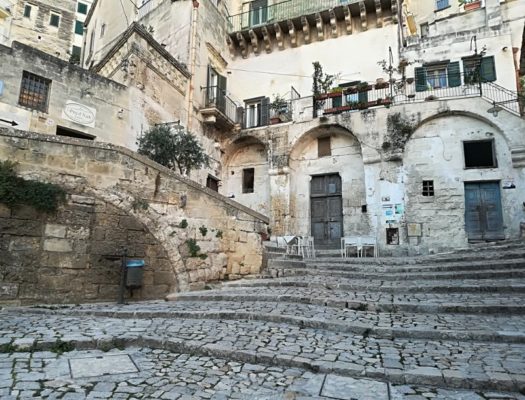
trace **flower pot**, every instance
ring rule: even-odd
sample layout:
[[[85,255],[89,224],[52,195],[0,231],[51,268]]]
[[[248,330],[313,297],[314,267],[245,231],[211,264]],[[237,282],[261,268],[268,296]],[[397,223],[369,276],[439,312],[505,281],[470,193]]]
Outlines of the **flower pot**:
[[[477,2],[473,2],[464,4],[464,9],[465,11],[469,11],[477,9],[481,7],[481,1],[475,1]]]
[[[280,123],[281,121],[279,116],[275,116],[277,117],[271,117],[270,119],[270,123],[271,125]]]

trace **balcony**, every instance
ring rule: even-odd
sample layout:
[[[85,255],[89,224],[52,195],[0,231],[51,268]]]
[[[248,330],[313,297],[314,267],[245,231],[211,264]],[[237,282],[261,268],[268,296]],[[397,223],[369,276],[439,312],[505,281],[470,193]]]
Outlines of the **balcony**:
[[[222,89],[217,86],[209,86],[204,88],[205,97],[204,102],[205,106],[200,111],[201,115],[203,116],[205,124],[212,125],[219,129],[228,130],[234,129],[236,126],[240,126],[242,119],[242,108],[239,108],[235,102],[228,97]]]
[[[525,102],[525,97],[515,92],[502,87],[492,82],[484,82],[476,81],[471,74],[460,74],[452,87],[444,80],[431,80],[427,82],[417,82],[412,78],[398,81],[388,82],[378,80],[375,84],[362,83],[341,88],[334,88],[333,92],[321,94],[316,100],[317,111],[313,112],[314,100],[312,96],[291,99],[286,121],[302,122],[310,120],[315,117],[362,111],[373,108],[389,108],[396,105],[424,103],[439,100],[446,100],[481,97],[487,101],[487,111],[494,115],[505,110],[517,116],[524,116]],[[246,116],[246,110],[243,129],[249,129],[272,124],[271,119],[253,120]]]
[[[302,32],[306,44],[310,43],[315,32],[317,40],[323,40],[325,33],[325,24],[331,28],[331,37],[337,37],[341,31],[347,34],[351,34],[354,28],[353,19],[360,19],[360,31],[368,30],[370,22],[375,21],[375,27],[382,27],[386,19],[397,23],[398,0],[318,0],[314,1],[300,0],[287,0],[267,6],[260,5],[267,3],[256,0],[246,4],[246,9],[242,13],[228,17],[228,41],[232,50],[239,47],[245,57],[249,44],[257,55],[264,44],[266,51],[270,52],[272,48],[271,39],[276,38],[280,49],[284,49],[283,38],[286,35],[290,37],[292,46],[297,46],[297,32]],[[339,24],[344,24],[345,28],[340,30]]]

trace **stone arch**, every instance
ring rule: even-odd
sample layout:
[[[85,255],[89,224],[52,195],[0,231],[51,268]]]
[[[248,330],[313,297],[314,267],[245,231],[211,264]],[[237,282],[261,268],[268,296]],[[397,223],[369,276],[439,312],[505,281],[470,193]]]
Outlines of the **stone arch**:
[[[361,144],[354,134],[342,126],[335,124],[313,128],[299,135],[291,141],[289,166],[290,174],[289,184],[290,202],[290,233],[308,235],[312,233],[311,222],[310,187],[312,176],[319,175],[337,174],[341,177],[342,193],[342,216],[343,222],[342,235],[348,235],[354,233],[363,233],[369,230],[369,220],[362,212],[362,207],[366,202],[365,180],[364,167]],[[330,156],[318,157],[318,139],[326,136],[330,136]]]
[[[268,144],[256,136],[240,135],[231,140],[226,147],[223,159],[223,171],[221,192],[227,196],[234,196],[235,200],[242,204],[266,215],[269,213],[270,201],[270,185],[268,177],[269,163]],[[250,188],[251,175],[253,171],[253,187]]]
[[[431,250],[436,251],[450,247],[466,245],[468,240],[465,228],[465,182],[488,182],[521,179],[513,165],[510,146],[511,141],[498,124],[483,116],[475,113],[462,111],[451,111],[432,115],[421,120],[405,145],[403,157],[403,180],[405,184],[405,216],[407,221],[423,224],[425,234],[420,244],[422,252]],[[471,140],[493,140],[497,163],[494,168],[465,168],[463,142]],[[521,203],[518,191],[505,191],[501,190],[501,200],[504,212],[504,225],[509,227],[505,233],[507,237],[517,235],[519,231],[519,225],[511,222],[522,218]],[[434,196],[423,196],[423,181],[433,182]]]

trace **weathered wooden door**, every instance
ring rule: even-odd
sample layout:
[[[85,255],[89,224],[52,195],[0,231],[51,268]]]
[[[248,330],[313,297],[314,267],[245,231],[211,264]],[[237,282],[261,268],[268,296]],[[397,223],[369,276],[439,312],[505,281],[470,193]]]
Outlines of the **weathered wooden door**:
[[[465,224],[469,240],[499,240],[505,238],[503,227],[503,221],[501,201],[499,182],[474,182],[470,183],[465,183]]]
[[[338,174],[329,174],[331,175],[313,176],[311,183],[311,231],[315,241],[316,245],[331,247],[336,247],[340,246],[340,239],[342,236],[342,224],[343,220],[342,211],[342,200],[341,179]]]

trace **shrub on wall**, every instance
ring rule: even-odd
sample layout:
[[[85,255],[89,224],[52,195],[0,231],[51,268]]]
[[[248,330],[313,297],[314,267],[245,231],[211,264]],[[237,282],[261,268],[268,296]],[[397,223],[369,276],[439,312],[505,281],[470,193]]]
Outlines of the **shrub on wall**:
[[[57,185],[24,179],[16,175],[16,163],[8,161],[0,161],[0,203],[4,203],[10,208],[20,205],[26,205],[34,207],[36,210],[44,212],[55,212],[59,204],[65,200],[66,193],[64,189]]]

